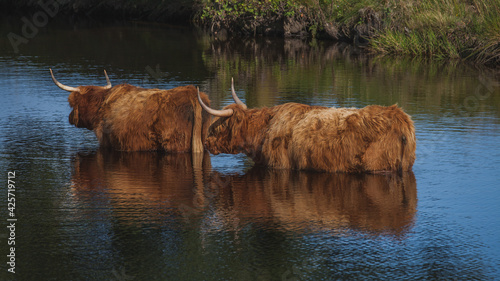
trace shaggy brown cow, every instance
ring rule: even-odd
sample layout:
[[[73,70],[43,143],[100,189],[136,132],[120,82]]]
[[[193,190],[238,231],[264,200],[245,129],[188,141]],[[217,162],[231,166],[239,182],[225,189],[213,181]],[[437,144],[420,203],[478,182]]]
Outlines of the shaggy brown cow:
[[[117,150],[130,151],[164,150],[168,152],[204,152],[203,144],[209,124],[210,116],[201,109],[197,100],[198,95],[195,86],[184,86],[168,90],[154,89],[146,89],[126,84],[122,84],[112,87],[106,74],[108,85],[103,87],[97,86],[68,87],[58,82],[50,69],[54,83],[62,89],[71,92],[68,99],[70,105],[73,109],[69,116],[69,122],[79,128],[86,128],[94,131],[102,147],[110,147]],[[208,96],[202,92],[201,97],[205,103],[209,103]]]
[[[217,117],[210,127],[205,144],[211,153],[245,153],[257,163],[277,168],[324,171],[331,172],[362,172],[407,171],[411,170],[415,157],[416,142],[414,126],[410,117],[395,105],[387,107],[372,105],[361,109],[347,108],[331,108],[293,103],[287,103],[269,108],[249,109],[237,98],[232,85],[232,93],[236,104],[229,105],[223,110],[210,109],[200,98],[199,102],[206,111]]]

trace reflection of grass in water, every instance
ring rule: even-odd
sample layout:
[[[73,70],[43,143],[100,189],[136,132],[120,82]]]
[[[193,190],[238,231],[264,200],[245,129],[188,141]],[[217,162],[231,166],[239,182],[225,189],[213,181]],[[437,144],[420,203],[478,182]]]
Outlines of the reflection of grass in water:
[[[250,108],[280,104],[287,102],[296,102],[329,106],[353,107],[362,107],[369,104],[391,105],[396,103],[401,106],[410,114],[424,111],[431,115],[454,114],[465,114],[472,115],[490,111],[500,112],[500,95],[489,94],[487,100],[477,99],[477,105],[464,106],[479,90],[479,97],[485,96],[489,90],[477,78],[482,77],[495,81],[489,74],[481,72],[456,60],[432,62],[422,58],[405,58],[375,57],[357,53],[355,49],[347,45],[330,45],[322,42],[312,47],[303,41],[297,40],[274,41],[270,42],[252,40],[248,41],[214,42],[211,47],[206,47],[202,56],[207,69],[214,72],[218,82],[210,85],[209,92],[213,100],[230,100],[229,88],[231,84],[231,77],[235,77],[235,86],[238,93],[246,102]],[[500,88],[491,86],[492,91],[498,92]]]
[[[236,90],[244,85],[249,85],[245,92],[260,92],[256,95],[252,94],[242,98],[247,98],[246,102],[250,107],[275,104],[268,99],[281,98],[287,99],[290,94],[296,99],[301,97],[308,98],[312,95],[310,88],[316,93],[331,92],[332,82],[334,69],[323,59],[328,53],[328,47],[321,44],[317,47],[312,48],[300,40],[280,40],[271,42],[252,40],[251,41],[226,43],[214,42],[212,48],[207,48],[202,57],[207,68],[214,71],[218,80],[224,89],[228,89],[231,84],[231,78],[234,77]],[[218,89],[213,89],[209,92],[222,98],[226,97],[227,92],[222,92]],[[287,91],[293,87],[294,92]],[[308,92],[302,90],[306,88]]]

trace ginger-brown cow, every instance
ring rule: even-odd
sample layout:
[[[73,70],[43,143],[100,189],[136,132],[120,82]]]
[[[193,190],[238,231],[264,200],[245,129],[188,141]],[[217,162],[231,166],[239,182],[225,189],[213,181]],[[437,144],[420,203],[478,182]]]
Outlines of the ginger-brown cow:
[[[244,153],[253,159],[255,163],[277,168],[337,172],[367,172],[410,171],[415,160],[416,139],[414,125],[409,115],[395,105],[387,107],[372,105],[361,109],[349,108],[331,108],[293,103],[288,103],[268,108],[249,109],[238,99],[232,84],[232,94],[236,103],[227,106],[222,110],[215,110],[205,105],[203,100],[199,99],[200,105],[211,114],[217,116],[209,129],[205,143],[208,150],[213,154],[226,153]]]
[[[199,94],[194,86],[183,86],[168,90],[154,89],[146,89],[126,84],[122,84],[112,87],[106,72],[107,86],[86,86],[72,87],[66,86],[57,81],[50,70],[54,82],[59,88],[71,92],[68,99],[70,105],[73,109],[69,116],[69,122],[79,128],[86,128],[94,132],[101,146],[124,151],[138,151],[161,150],[168,152],[204,152],[203,144],[209,124],[210,116],[201,109],[197,100],[200,95],[203,102],[210,103],[207,95],[203,93]]]

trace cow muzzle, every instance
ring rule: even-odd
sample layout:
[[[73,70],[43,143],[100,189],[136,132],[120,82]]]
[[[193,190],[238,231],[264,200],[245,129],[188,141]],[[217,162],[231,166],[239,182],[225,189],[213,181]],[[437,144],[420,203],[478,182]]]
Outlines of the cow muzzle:
[[[69,122],[70,124],[75,126],[78,127],[79,118],[78,115],[78,107],[76,107],[76,108],[72,110],[69,116]]]

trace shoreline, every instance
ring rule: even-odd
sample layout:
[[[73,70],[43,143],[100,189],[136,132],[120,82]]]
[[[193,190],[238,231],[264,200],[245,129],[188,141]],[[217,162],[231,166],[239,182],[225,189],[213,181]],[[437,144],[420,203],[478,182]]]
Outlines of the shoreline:
[[[438,3],[430,0],[399,2],[380,4],[374,0],[356,1],[332,1],[328,4],[318,1],[293,0],[291,1],[273,0],[262,2],[257,1],[225,0],[210,1],[192,0],[167,1],[155,0],[136,2],[117,0],[110,2],[99,2],[92,0],[50,0],[32,1],[26,0],[14,1],[0,0],[1,13],[7,15],[35,15],[43,11],[50,16],[68,19],[71,23],[86,22],[141,21],[155,23],[172,23],[184,25],[196,25],[221,38],[238,37],[272,36],[344,42],[363,48],[372,53],[392,56],[419,57],[434,60],[457,60],[495,68],[500,68],[500,0],[480,0],[470,4],[457,0],[450,0]]]

